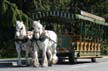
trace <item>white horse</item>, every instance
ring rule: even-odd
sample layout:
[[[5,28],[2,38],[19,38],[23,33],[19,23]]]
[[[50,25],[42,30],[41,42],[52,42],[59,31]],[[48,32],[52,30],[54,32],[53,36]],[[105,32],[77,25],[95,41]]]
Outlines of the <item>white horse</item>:
[[[40,23],[40,21],[34,21],[33,23],[33,27],[34,31],[32,32],[34,32],[33,37],[33,44],[34,50],[33,54],[34,52],[33,59],[33,64],[36,68],[37,67],[40,65],[38,57],[38,50],[41,49],[42,51],[42,65],[43,67],[47,67],[49,63],[53,64],[57,63],[58,59],[57,55],[56,57],[57,51],[56,52],[57,40],[57,36],[55,32],[49,30],[45,30],[45,29]],[[48,53],[48,57],[50,58],[47,58],[47,54],[45,53]]]
[[[22,65],[21,58],[21,50],[24,50],[26,54],[25,55],[27,63],[28,65],[29,63],[28,56],[29,54],[32,50],[32,43],[30,39],[32,38],[33,32],[31,31],[27,31],[25,26],[22,21],[16,21],[16,27],[15,40],[16,49],[18,54],[18,65],[21,66]]]

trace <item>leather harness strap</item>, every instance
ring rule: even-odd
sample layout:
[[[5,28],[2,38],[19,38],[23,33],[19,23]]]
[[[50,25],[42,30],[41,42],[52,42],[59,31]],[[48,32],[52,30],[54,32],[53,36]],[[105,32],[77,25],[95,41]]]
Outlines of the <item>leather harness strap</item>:
[[[46,33],[47,32],[43,32],[40,36],[40,38],[38,39],[35,38],[33,34],[33,40],[37,41],[36,42],[37,47],[40,48],[39,43],[38,45],[38,41],[41,41],[42,42],[46,39],[50,39],[48,40],[52,41],[57,44],[57,42],[56,42],[49,37],[45,35]]]

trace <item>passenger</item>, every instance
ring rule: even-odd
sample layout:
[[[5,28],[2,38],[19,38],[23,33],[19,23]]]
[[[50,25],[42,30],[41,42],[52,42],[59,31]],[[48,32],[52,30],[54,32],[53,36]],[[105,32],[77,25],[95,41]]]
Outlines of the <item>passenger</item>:
[[[66,28],[64,31],[65,36],[66,35],[68,35],[68,30]]]

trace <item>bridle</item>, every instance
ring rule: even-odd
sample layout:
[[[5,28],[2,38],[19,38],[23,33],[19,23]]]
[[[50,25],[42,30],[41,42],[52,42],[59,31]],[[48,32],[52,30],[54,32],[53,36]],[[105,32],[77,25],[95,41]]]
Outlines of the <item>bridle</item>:
[[[41,33],[39,39],[36,39],[34,35],[35,33],[34,31],[33,37],[33,41],[35,41],[38,48],[40,49],[40,47],[38,43],[38,41],[42,41],[41,42],[45,41],[45,39],[48,39],[53,42],[57,44],[57,42],[56,42],[49,37],[45,35],[49,33],[44,31],[46,30],[44,30],[42,33],[42,35]],[[36,33],[37,33],[37,32],[36,31]]]
[[[35,41],[39,41],[43,42],[46,38],[46,35],[45,37],[46,33],[46,32],[43,31],[42,33],[38,32],[35,32],[34,30],[33,37],[34,42]],[[39,33],[39,39],[35,38],[35,34],[36,34]]]
[[[38,45],[38,41],[43,42],[47,39],[50,39],[48,40],[52,41],[57,44],[57,42],[56,42],[46,35],[46,34],[49,32],[45,31],[44,27],[42,27],[42,33],[38,32],[35,30],[34,29],[33,36],[33,41],[35,41],[38,48],[40,48],[39,43]],[[37,38],[39,39],[35,38],[35,34],[39,34],[39,38]]]
[[[24,35],[22,39],[19,39],[15,34],[15,43],[16,41],[19,45],[20,43],[20,49],[22,44],[28,42],[26,41],[31,40],[27,37],[28,33],[27,35],[27,30],[25,30],[26,34],[25,37]],[[18,36],[22,36],[21,33],[21,32],[23,29],[23,27],[21,27],[18,32],[21,34]],[[16,31],[17,33],[17,30]]]

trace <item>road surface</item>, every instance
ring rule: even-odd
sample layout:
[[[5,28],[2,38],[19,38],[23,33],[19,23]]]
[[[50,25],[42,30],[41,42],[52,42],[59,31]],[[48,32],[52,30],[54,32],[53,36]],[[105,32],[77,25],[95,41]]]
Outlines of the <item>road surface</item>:
[[[51,67],[39,67],[35,68],[31,66],[26,67],[26,66],[19,67],[15,66],[11,66],[13,65],[8,63],[6,65],[5,61],[6,63],[6,60],[0,60],[1,64],[0,62],[0,71],[108,71],[108,58],[101,58],[96,60],[98,61],[95,63],[91,63],[90,60],[87,59],[83,60],[85,59],[81,60],[83,59],[78,60],[78,63],[76,64],[70,64],[67,62],[66,62],[59,64],[54,65]],[[10,63],[12,61],[11,59]]]

